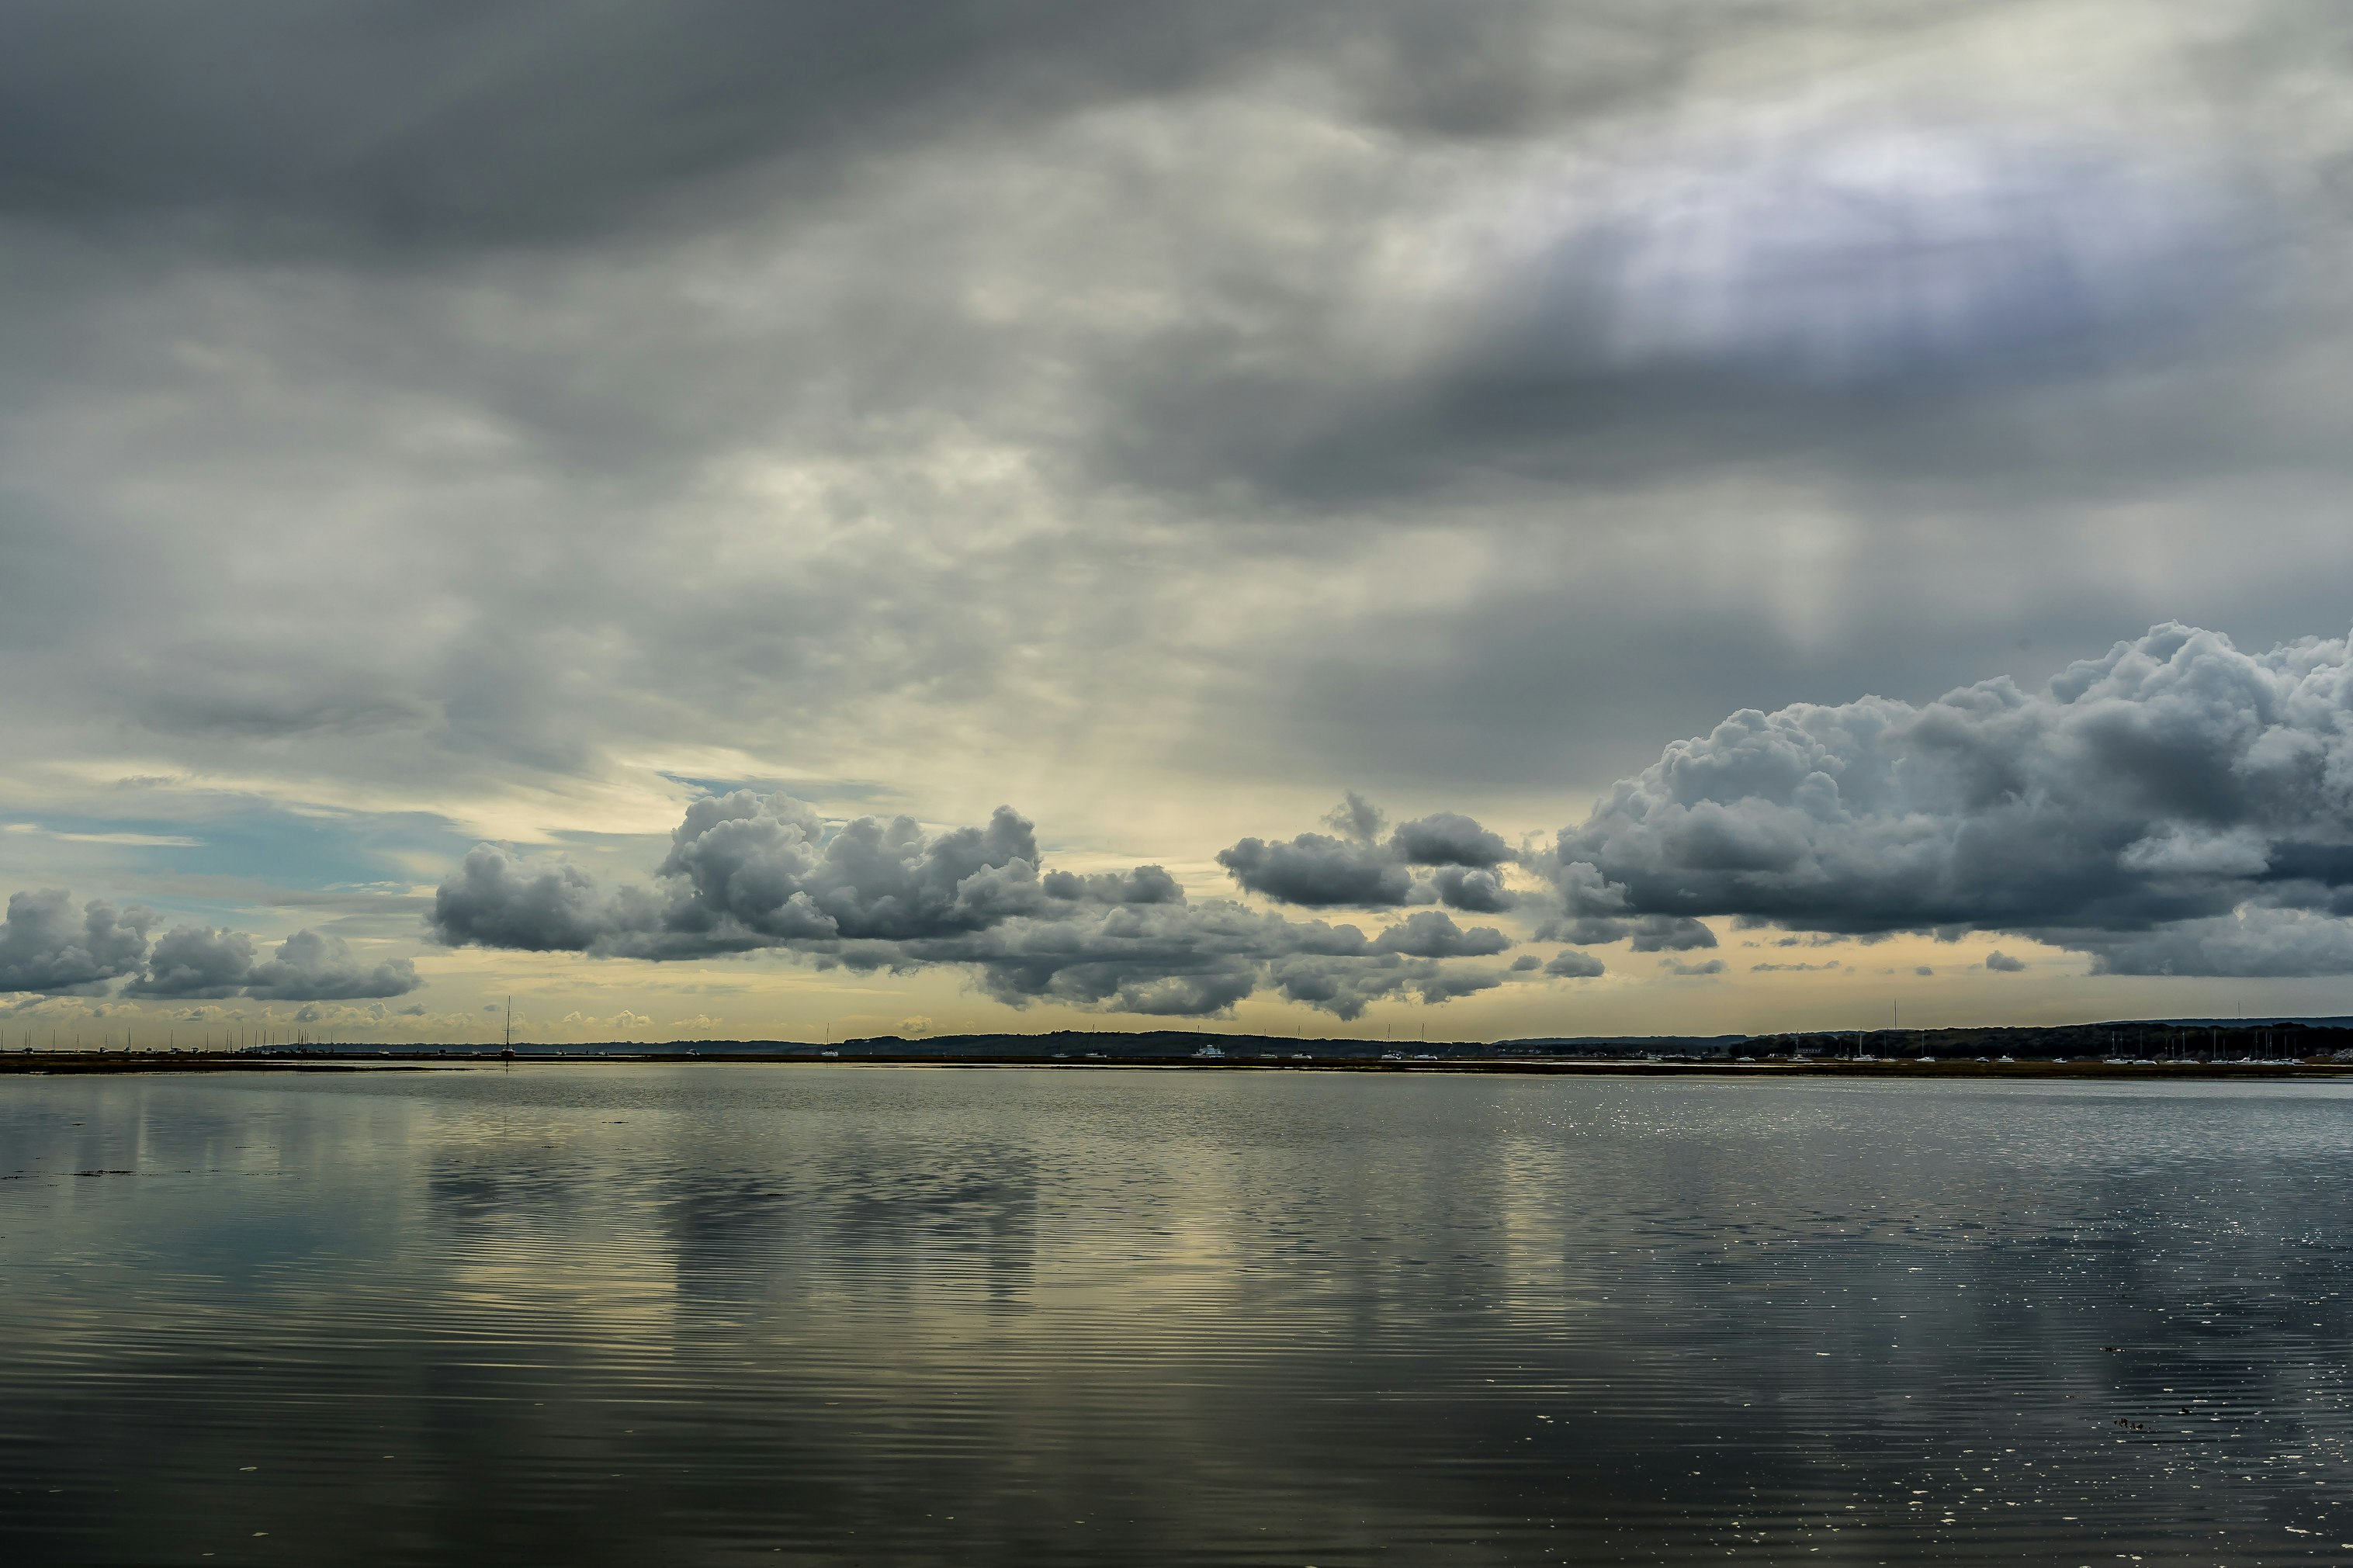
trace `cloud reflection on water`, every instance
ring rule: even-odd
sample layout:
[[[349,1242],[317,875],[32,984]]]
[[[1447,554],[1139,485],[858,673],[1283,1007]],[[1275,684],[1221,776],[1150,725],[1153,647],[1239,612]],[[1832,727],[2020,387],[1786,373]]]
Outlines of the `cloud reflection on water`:
[[[41,1499],[0,1531],[89,1561],[177,1554],[266,1528],[286,1552],[365,1538],[364,1561],[417,1561],[454,1543],[590,1561],[710,1561],[778,1545],[808,1560],[1202,1561],[1273,1552],[1345,1563],[1386,1548],[1499,1561],[1605,1548],[1720,1556],[1736,1518],[1785,1551],[1830,1542],[1828,1514],[1895,1560],[2013,1560],[2026,1540],[2138,1542],[2290,1518],[2313,1478],[2344,1470],[2344,1247],[2331,1237],[2340,1096],[2306,1091],[1358,1080],[1103,1074],[612,1068],[308,1079],[13,1084],[0,1112],[19,1165],[0,1194],[6,1483]],[[2113,1430],[2199,1401],[2194,1439]],[[1914,1494],[1975,1511],[1949,1528],[1918,1517]]]

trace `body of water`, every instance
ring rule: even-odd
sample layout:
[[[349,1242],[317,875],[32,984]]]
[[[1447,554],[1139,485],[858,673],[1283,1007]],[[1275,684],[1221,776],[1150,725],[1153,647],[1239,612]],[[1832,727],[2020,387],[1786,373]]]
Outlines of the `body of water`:
[[[2312,1084],[2113,1085],[609,1065],[436,1071],[0,1080],[0,1552],[10,1563],[419,1562],[1308,1564],[1726,1562],[2231,1564],[2353,1560],[2348,1289],[2353,1289],[2353,1089]]]

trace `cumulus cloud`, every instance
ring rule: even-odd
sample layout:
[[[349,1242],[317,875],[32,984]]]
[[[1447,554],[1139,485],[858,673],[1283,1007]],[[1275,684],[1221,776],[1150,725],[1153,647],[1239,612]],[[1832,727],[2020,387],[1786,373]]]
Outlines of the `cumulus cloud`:
[[[1502,983],[1499,975],[1488,971],[1446,967],[1432,960],[1405,960],[1386,953],[1360,963],[1343,958],[1308,956],[1277,961],[1269,967],[1273,987],[1289,999],[1325,1010],[1345,1020],[1356,1018],[1373,1002],[1400,994],[1412,994],[1430,1005],[1493,988]]]
[[[2273,978],[2353,973],[2353,923],[2327,909],[2287,907],[2249,902],[2225,915],[2183,921],[2146,931],[2072,933],[2070,944],[2092,954],[2096,973],[2145,976],[2222,974],[2243,977]]]
[[[1502,868],[1517,857],[1503,838],[1468,816],[1445,812],[1406,822],[1383,837],[1386,816],[1353,790],[1325,820],[1340,836],[1303,832],[1286,841],[1246,837],[1219,853],[1217,859],[1243,889],[1275,900],[1306,908],[1388,908],[1434,901],[1471,912],[1502,912],[1515,902],[1504,881]]]
[[[1513,944],[1497,928],[1483,926],[1463,931],[1444,911],[1419,910],[1398,925],[1382,931],[1371,945],[1376,952],[1430,958],[1492,955],[1505,951]]]
[[[162,998],[216,998],[245,996],[259,1000],[319,1002],[394,997],[417,990],[423,984],[411,959],[398,958],[364,965],[343,939],[306,929],[285,939],[271,956],[259,960],[253,938],[242,932],[202,927],[174,927],[156,941],[144,972],[125,987],[126,995]]]
[[[1569,947],[1556,954],[1543,968],[1546,974],[1564,978],[1591,978],[1600,976],[1606,970],[1601,960]]]
[[[423,985],[411,959],[396,958],[368,965],[358,960],[343,939],[305,929],[282,941],[273,956],[255,965],[246,979],[245,995],[266,1000],[351,1000],[400,996]]]
[[[240,994],[255,962],[253,939],[242,932],[202,927],[174,927],[160,937],[148,959],[146,972],[126,988],[130,994],[177,998],[223,998]]]
[[[443,942],[671,960],[780,948],[853,969],[965,966],[988,994],[1016,1005],[1039,999],[1145,1015],[1192,1016],[1221,1012],[1261,987],[1351,1018],[1375,999],[1407,992],[1433,1003],[1498,984],[1493,976],[1449,967],[1440,961],[1498,954],[1512,944],[1495,927],[1461,928],[1440,910],[1421,910],[1368,940],[1357,926],[1294,921],[1220,900],[1195,904],[1160,866],[1083,876],[1042,868],[1031,823],[1003,807],[985,826],[930,832],[909,818],[860,817],[834,825],[793,798],[740,791],[697,800],[687,811],[655,876],[656,889],[606,889],[575,866],[525,858],[495,845],[478,845],[437,890],[432,925]],[[1431,820],[1416,853],[1472,857],[1495,852],[1464,819]]]
[[[121,911],[103,900],[92,900],[76,912],[67,891],[51,889],[12,894],[0,936],[0,992],[94,994],[122,979],[121,995],[144,999],[350,1000],[403,995],[424,984],[406,957],[364,965],[343,939],[309,930],[296,931],[267,959],[258,959],[255,940],[245,932],[203,926],[176,926],[148,941],[156,916],[137,905]]]
[[[618,909],[587,874],[564,861],[524,862],[491,846],[482,844],[468,854],[459,872],[442,881],[435,898],[434,925],[444,939],[453,943],[544,952],[585,950],[621,922]]]
[[[2346,639],[2308,638],[2251,655],[2218,633],[2169,623],[2066,669],[2037,691],[2000,679],[1957,689],[1923,707],[1882,698],[1734,714],[1707,735],[1674,743],[1644,773],[1619,783],[1581,825],[1560,831],[1546,865],[1563,905],[1555,933],[1582,942],[1646,935],[1664,950],[1692,944],[1699,915],[1865,937],[1898,931],[2009,931],[2092,954],[2095,970],[2123,973],[2284,974],[2353,971],[2353,651]]]
[[[1995,949],[1989,952],[1984,960],[1984,966],[1987,970],[2000,973],[2022,973],[2027,966],[2023,961]]]
[[[69,893],[61,889],[12,893],[0,931],[0,992],[90,993],[137,970],[146,958],[153,913],[137,905],[120,910],[103,900],[92,900],[75,910]]]
[[[1391,838],[1401,858],[1411,864],[1472,868],[1493,868],[1510,859],[1513,854],[1499,835],[1484,828],[1471,817],[1451,813],[1440,813],[1400,825]]]
[[[1391,907],[1408,902],[1415,888],[1410,868],[1379,844],[1340,840],[1324,835],[1304,833],[1285,843],[1246,837],[1219,853],[1217,859],[1244,889],[1282,902],[1308,907]]]

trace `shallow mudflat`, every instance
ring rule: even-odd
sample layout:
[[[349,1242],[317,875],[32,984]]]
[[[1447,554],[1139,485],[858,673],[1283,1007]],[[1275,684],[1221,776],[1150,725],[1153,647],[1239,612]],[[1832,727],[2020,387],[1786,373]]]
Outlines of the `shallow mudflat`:
[[[702,1063],[447,1071],[16,1077],[0,1087],[0,1552],[19,1563],[224,1562],[1513,1563],[1559,1561],[2212,1563],[2343,1561],[2353,1429],[2353,1249],[2341,1197],[2353,1175],[2353,1083],[1847,1078],[1784,1066],[1759,1077],[903,1069]]]

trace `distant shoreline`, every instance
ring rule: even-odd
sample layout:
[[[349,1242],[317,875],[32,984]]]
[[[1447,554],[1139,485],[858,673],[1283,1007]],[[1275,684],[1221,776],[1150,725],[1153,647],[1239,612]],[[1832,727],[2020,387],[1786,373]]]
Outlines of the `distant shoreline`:
[[[0,1075],[153,1072],[394,1070],[562,1064],[730,1063],[1081,1068],[1115,1067],[1206,1069],[1551,1075],[1597,1072],[1709,1076],[2077,1079],[2333,1078],[2353,1074],[2353,1018],[2148,1019],[2078,1025],[1749,1035],[1548,1037],[1494,1041],[1405,1042],[1168,1029],[870,1037],[818,1042],[766,1039],[585,1042],[563,1046],[480,1042],[378,1047],[350,1042],[309,1042],[226,1049],[0,1051]]]
[[[1374,1075],[1557,1077],[1566,1076],[1703,1077],[1821,1080],[1830,1079],[2226,1081],[2353,1079],[2353,1063],[2322,1059],[2193,1061],[1893,1058],[1461,1056],[1409,1059],[1337,1056],[1280,1058],[1136,1055],[1093,1058],[1046,1055],[788,1051],[534,1052],[504,1058],[497,1052],[352,1050],[283,1053],[67,1051],[0,1056],[0,1076],[43,1077],[239,1073],[323,1073],[534,1068],[554,1066],[765,1066],[1057,1069],[1138,1069],[1240,1072],[1340,1072]]]

